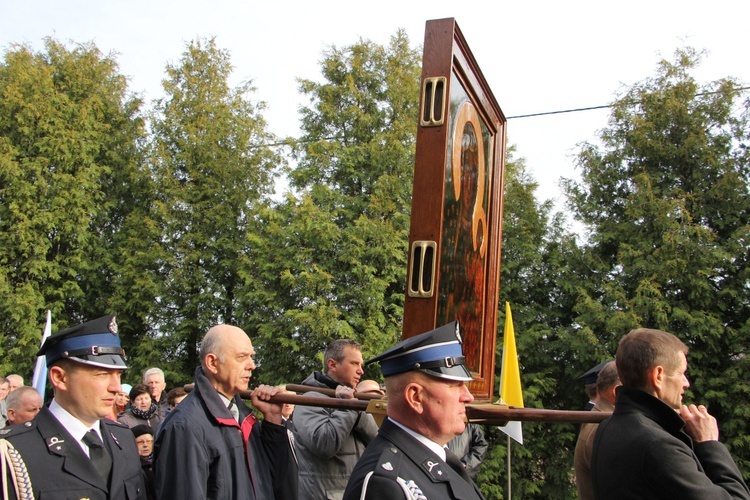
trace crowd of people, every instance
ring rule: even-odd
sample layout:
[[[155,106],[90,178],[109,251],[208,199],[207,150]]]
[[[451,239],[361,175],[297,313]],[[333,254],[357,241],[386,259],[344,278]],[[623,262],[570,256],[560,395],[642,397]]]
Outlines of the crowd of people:
[[[248,392],[257,354],[248,335],[236,326],[218,325],[208,330],[201,343],[193,388],[188,394],[181,386],[168,391],[163,370],[156,367],[144,371],[141,383],[131,386],[120,382],[127,365],[114,316],[106,316],[51,335],[37,354],[45,357],[54,398],[45,406],[41,395],[16,374],[0,378],[0,452],[3,456],[3,484],[10,485],[11,498],[79,497],[117,499],[365,499],[484,498],[475,481],[488,446],[481,425],[466,422],[466,404],[473,402],[457,322],[404,340],[365,363],[359,342],[347,339],[334,340],[323,353],[324,365],[301,382],[318,398],[352,399],[367,394],[388,397],[387,414],[378,420],[366,411],[332,407],[283,404],[273,399],[287,389],[262,384]],[[575,477],[580,499],[703,498],[750,498],[750,492],[727,449],[718,440],[718,424],[704,406],[683,405],[682,394],[689,385],[686,375],[688,348],[673,335],[659,330],[637,329],[623,337],[614,361],[599,364],[587,377],[595,379],[591,411],[613,412],[602,424],[583,424],[575,450]],[[367,363],[379,363],[385,384],[362,378]]]

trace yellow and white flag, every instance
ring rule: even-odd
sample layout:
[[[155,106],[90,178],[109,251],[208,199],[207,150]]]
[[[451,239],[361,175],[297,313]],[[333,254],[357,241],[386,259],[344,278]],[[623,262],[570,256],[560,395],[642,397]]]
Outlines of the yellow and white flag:
[[[520,408],[524,407],[518,359],[510,304],[506,301],[506,310],[501,375],[500,388],[500,395],[502,399],[508,406]],[[499,429],[521,444],[523,444],[521,421],[510,422]]]

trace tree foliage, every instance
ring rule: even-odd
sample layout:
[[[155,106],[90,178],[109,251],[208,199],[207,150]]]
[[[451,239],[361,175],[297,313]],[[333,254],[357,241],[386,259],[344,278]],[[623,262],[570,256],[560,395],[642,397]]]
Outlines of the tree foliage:
[[[692,387],[685,399],[705,403],[719,422],[723,440],[740,460],[740,469],[748,469],[748,382],[740,374],[748,370],[747,356],[750,338],[750,275],[748,270],[750,218],[750,199],[748,191],[748,101],[742,101],[738,83],[728,78],[700,86],[689,73],[700,62],[700,54],[690,48],[677,51],[675,61],[661,61],[655,76],[630,87],[614,105],[608,128],[600,133],[601,146],[585,143],[578,158],[582,176],[581,182],[566,181],[572,212],[591,230],[585,258],[591,270],[588,286],[582,287],[576,306],[578,331],[584,336],[597,339],[598,350],[614,354],[619,339],[632,328],[644,326],[672,331],[690,347],[689,362]]]
[[[661,61],[656,76],[634,85],[615,103],[609,127],[601,132],[601,147],[585,142],[579,156],[582,182],[565,181],[571,212],[588,230],[588,239],[579,245],[562,225],[558,214],[550,217],[549,204],[533,202],[534,183],[524,172],[522,161],[509,161],[506,175],[501,304],[508,299],[513,307],[526,407],[577,409],[582,403],[583,391],[577,377],[589,367],[614,355],[619,339],[631,329],[642,325],[676,332],[691,348],[692,397],[707,404],[720,421],[722,440],[729,445],[743,470],[746,459],[747,384],[739,374],[746,368],[748,281],[747,267],[748,245],[747,104],[739,101],[736,82],[724,80],[699,88],[689,74],[700,58],[693,50],[679,51],[676,62]],[[512,445],[513,494],[525,498],[575,498],[571,465],[578,426],[525,423],[524,430],[525,446]],[[505,435],[494,429],[489,430],[490,449],[479,480],[488,498],[505,498],[507,448]]]
[[[576,380],[582,366],[587,366],[588,360],[580,358],[579,352],[585,352],[567,332],[573,318],[574,290],[578,285],[580,273],[580,252],[575,239],[565,226],[565,220],[560,213],[553,213],[552,201],[538,202],[535,196],[538,184],[529,173],[523,158],[514,158],[514,147],[509,147],[505,173],[500,302],[497,359],[502,360],[504,313],[504,301],[511,303],[525,406],[530,408],[577,409],[583,405],[583,386]],[[524,445],[511,444],[511,451],[513,496],[525,498],[568,498],[571,491],[572,452],[577,435],[577,426],[566,424],[523,423]],[[490,446],[481,470],[479,483],[487,498],[499,499],[507,497],[507,436],[496,428],[489,428],[487,435]],[[496,364],[496,386],[498,388],[502,365]]]
[[[262,259],[250,246],[251,229],[260,206],[273,190],[273,174],[283,161],[267,145],[272,139],[261,113],[265,104],[250,100],[254,89],[249,81],[234,88],[228,84],[232,69],[228,53],[211,40],[190,41],[178,64],[167,66],[167,77],[163,83],[166,97],[157,102],[152,120],[153,132],[150,155],[150,165],[159,188],[156,212],[161,229],[159,245],[163,248],[159,271],[163,277],[163,285],[154,319],[157,352],[153,352],[151,362],[161,362],[164,358],[178,360],[170,369],[175,380],[189,380],[198,363],[197,350],[200,339],[211,325],[222,322],[237,324],[240,293],[244,285],[240,270],[248,261]]]
[[[143,182],[143,172],[139,170],[137,144],[143,136],[143,124],[139,115],[140,101],[128,94],[126,78],[119,73],[115,59],[100,53],[93,44],[83,44],[70,49],[51,38],[45,40],[44,51],[34,52],[29,46],[16,46],[7,52],[0,68],[0,249],[0,372],[17,371],[30,377],[44,325],[45,310],[50,308],[55,325],[61,328],[108,313],[120,292],[112,287],[122,270],[114,264],[125,251],[114,243],[129,217],[142,207],[141,199],[127,196],[127,181]],[[126,345],[133,339],[124,335]]]
[[[300,81],[300,90],[309,98],[310,106],[301,109],[303,134],[295,150],[296,165],[288,172],[292,192],[269,213],[262,244],[268,245],[263,264],[247,269],[248,313],[253,315],[262,347],[262,372],[276,381],[295,382],[322,366],[322,352],[333,339],[345,337],[361,340],[365,357],[394,343],[400,336],[403,304],[420,71],[418,53],[410,48],[405,34],[398,31],[386,48],[365,40],[346,48],[330,48],[322,63],[324,82]]]

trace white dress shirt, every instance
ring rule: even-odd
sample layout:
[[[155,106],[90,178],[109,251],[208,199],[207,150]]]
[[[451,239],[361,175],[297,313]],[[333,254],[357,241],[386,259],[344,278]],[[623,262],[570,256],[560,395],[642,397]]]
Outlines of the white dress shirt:
[[[98,419],[93,426],[88,427],[62,407],[53,399],[49,407],[50,411],[60,423],[78,442],[85,454],[89,457],[89,446],[83,441],[83,437],[93,428],[103,442],[101,431],[100,422]]]
[[[446,455],[445,448],[437,443],[418,433],[406,427],[400,423],[394,420],[389,416],[388,419],[403,430],[416,439],[421,443],[426,446],[437,455],[444,461],[446,460]]]

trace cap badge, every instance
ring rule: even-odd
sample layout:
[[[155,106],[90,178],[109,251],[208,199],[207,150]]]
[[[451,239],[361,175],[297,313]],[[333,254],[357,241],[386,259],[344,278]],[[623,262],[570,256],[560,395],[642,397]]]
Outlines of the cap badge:
[[[113,335],[117,335],[118,331],[118,329],[115,316],[113,316],[108,326],[109,332],[113,334]]]
[[[462,338],[460,332],[460,328],[459,323],[457,320],[455,323],[455,335],[459,343],[462,343]]]

